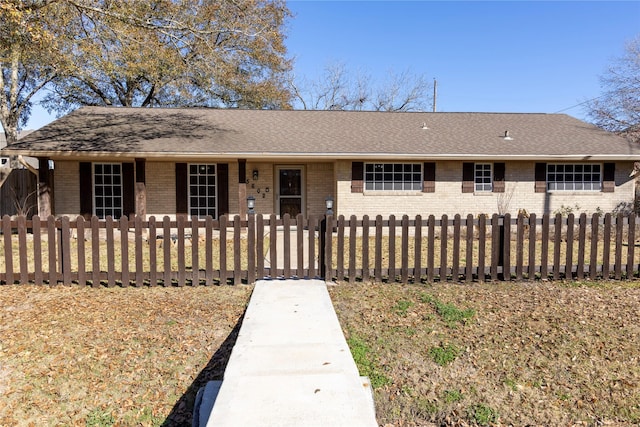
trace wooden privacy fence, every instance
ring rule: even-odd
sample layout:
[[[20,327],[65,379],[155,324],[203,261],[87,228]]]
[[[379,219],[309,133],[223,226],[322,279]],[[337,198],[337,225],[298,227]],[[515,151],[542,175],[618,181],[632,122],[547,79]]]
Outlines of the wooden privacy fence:
[[[32,219],[3,217],[1,222],[0,267],[0,283],[6,283],[121,285],[159,285],[169,286],[253,283],[258,277],[287,278],[320,277],[328,280],[408,282],[561,279],[631,279],[639,276],[640,252],[635,250],[636,217],[619,215],[517,216],[507,216],[473,216],[396,218],[342,217],[284,217],[252,215],[247,219],[220,217],[219,221],[208,217],[202,220],[141,218],[112,220],[55,218],[39,219],[36,215]]]

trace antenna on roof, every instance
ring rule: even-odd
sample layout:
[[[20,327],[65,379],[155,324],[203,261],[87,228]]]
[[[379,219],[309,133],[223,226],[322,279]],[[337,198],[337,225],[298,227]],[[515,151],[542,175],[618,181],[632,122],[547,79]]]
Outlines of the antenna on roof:
[[[432,113],[433,111],[435,114],[436,110],[437,94],[437,81],[434,77],[433,99],[432,109]]]

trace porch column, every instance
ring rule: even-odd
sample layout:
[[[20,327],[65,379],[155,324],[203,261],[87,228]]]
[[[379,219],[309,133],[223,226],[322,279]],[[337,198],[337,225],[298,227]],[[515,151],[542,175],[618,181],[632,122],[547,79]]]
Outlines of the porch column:
[[[146,164],[146,159],[135,158],[135,212],[136,216],[140,216],[144,220],[146,220],[146,174],[145,170]]]
[[[37,159],[39,163],[38,174],[38,182],[37,186],[38,196],[38,214],[40,218],[44,219],[53,214],[53,207],[54,203],[53,194],[53,174],[49,167],[49,157],[41,157]]]
[[[246,159],[238,159],[238,180],[239,184],[238,191],[238,196],[239,212],[240,218],[245,218],[247,214],[246,198],[247,196]]]

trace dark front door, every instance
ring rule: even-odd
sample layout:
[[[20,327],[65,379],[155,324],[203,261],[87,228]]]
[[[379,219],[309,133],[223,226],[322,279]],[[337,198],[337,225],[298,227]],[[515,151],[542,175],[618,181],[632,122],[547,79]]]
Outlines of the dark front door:
[[[278,202],[279,214],[281,217],[288,213],[291,217],[295,217],[300,213],[302,213],[303,186],[302,177],[302,169],[293,167],[278,167]]]

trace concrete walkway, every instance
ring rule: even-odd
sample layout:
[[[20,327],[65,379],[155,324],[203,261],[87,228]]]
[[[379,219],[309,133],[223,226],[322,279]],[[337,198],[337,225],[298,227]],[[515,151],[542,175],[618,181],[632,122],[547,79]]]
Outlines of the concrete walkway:
[[[221,384],[209,384],[200,406],[199,426],[377,426],[371,389],[368,380],[360,376],[343,334],[324,282],[319,280],[262,280],[257,282]],[[210,415],[206,405],[213,405]]]

